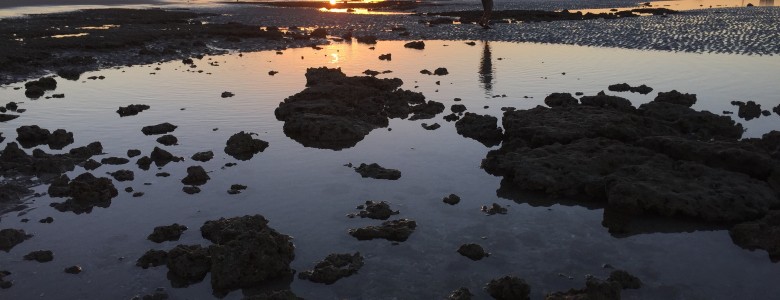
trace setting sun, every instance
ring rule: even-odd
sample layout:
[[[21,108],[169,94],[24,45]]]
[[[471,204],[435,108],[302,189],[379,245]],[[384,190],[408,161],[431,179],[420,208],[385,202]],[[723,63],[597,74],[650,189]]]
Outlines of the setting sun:
[[[335,5],[336,4],[336,0],[331,0],[329,1],[331,5]]]

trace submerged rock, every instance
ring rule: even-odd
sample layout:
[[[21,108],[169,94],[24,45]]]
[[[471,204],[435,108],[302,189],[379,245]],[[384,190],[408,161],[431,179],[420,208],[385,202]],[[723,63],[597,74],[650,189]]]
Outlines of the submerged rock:
[[[7,271],[3,270],[0,270],[0,289],[7,289],[13,286],[13,284],[12,282],[5,279],[5,277],[11,275],[11,273]]]
[[[469,244],[465,244],[461,245],[457,251],[460,254],[472,260],[476,261],[489,256],[489,253],[485,252],[481,245],[471,243]]]
[[[441,127],[438,123],[434,123],[429,125],[425,123],[422,123],[421,125],[424,129],[429,130],[435,130]]]
[[[481,211],[486,213],[487,215],[502,214],[506,214],[507,212],[507,208],[505,208],[496,203],[494,203],[490,206],[484,206],[484,204],[481,208]]]
[[[136,115],[145,110],[150,109],[150,106],[141,104],[134,104],[124,107],[119,107],[117,111],[116,111],[119,115],[121,117]]]
[[[8,252],[15,246],[32,237],[32,235],[26,234],[24,230],[18,229],[12,229],[9,228],[0,230],[0,250]]]
[[[391,241],[397,241],[399,242],[406,241],[413,232],[417,225],[415,221],[406,219],[402,219],[398,220],[384,221],[381,226],[370,226],[359,228],[349,230],[349,234],[360,240],[385,239]]]
[[[500,144],[503,136],[502,131],[496,124],[497,124],[498,119],[492,116],[486,115],[481,115],[467,112],[463,117],[455,123],[457,133],[465,137],[474,139],[486,146],[489,147],[495,146]]]
[[[360,166],[356,167],[355,170],[358,173],[364,178],[384,179],[391,180],[396,180],[401,177],[401,173],[399,170],[391,169],[384,168],[379,165],[374,163],[367,165],[365,163],[361,163]]]
[[[340,69],[323,68],[308,68],[306,75],[307,82],[306,89],[284,100],[275,111],[277,119],[285,122],[284,127],[285,134],[303,145],[309,147],[337,150],[353,147],[374,129],[387,127],[390,118],[406,118],[413,114],[420,118],[430,117],[443,111],[443,104],[436,102],[426,102],[424,96],[420,93],[399,89],[403,82],[399,79],[382,79],[366,76],[347,77]]]
[[[166,226],[158,226],[153,229],[153,233],[148,236],[147,239],[156,243],[161,243],[167,241],[178,241],[182,233],[188,229],[187,226],[181,225],[176,223]]]
[[[557,292],[549,294],[544,299],[551,300],[585,299],[593,299],[616,300],[621,299],[621,284],[613,281],[605,281],[592,277],[586,278],[586,287],[583,289],[571,289],[566,292]]]
[[[186,186],[182,188],[182,191],[190,195],[199,193],[202,190],[196,186]]]
[[[226,147],[224,149],[225,153],[239,160],[249,160],[256,154],[265,150],[269,145],[269,143],[261,140],[252,138],[252,134],[242,131],[231,136],[226,143]]]
[[[24,256],[24,260],[32,260],[36,261],[40,263],[48,262],[53,260],[53,255],[52,251],[48,250],[36,250],[38,251],[33,251],[29,253]]]
[[[82,272],[83,271],[82,267],[81,267],[77,265],[73,265],[75,266],[71,266],[64,269],[64,272],[70,274],[78,274]]]
[[[169,133],[174,131],[174,130],[178,127],[174,125],[167,122],[155,125],[146,126],[142,128],[142,132],[146,135],[156,135]]]
[[[642,284],[641,280],[625,271],[621,270],[615,270],[610,273],[610,275],[606,281],[610,281],[619,283],[622,289],[637,289],[641,288]]]
[[[503,277],[491,280],[484,288],[489,295],[495,299],[502,300],[530,300],[530,286],[522,279],[512,276],[505,276]]]
[[[734,243],[743,248],[751,250],[762,249],[767,251],[772,262],[776,262],[780,261],[780,210],[772,210],[760,219],[739,224],[730,229],[729,233]]]
[[[108,158],[103,158],[101,161],[102,164],[111,165],[121,165],[129,163],[129,160],[125,158],[119,157],[106,157]]]
[[[208,248],[205,248],[199,245],[178,245],[167,252],[166,264],[168,268],[168,278],[171,280],[174,287],[185,287],[191,284],[202,281],[210,270],[212,265],[211,258]]]
[[[363,266],[363,257],[359,252],[352,254],[347,253],[343,254],[329,254],[326,258],[315,265],[314,269],[301,272],[298,276],[301,279],[307,280],[318,283],[333,284],[339,279],[353,275]]]

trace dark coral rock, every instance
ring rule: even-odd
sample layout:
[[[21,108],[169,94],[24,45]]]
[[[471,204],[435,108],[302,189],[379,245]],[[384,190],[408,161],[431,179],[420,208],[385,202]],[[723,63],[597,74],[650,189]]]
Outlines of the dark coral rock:
[[[398,88],[404,83],[399,79],[381,79],[367,76],[347,77],[340,69],[310,68],[306,74],[307,82],[306,89],[284,100],[275,111],[277,119],[285,122],[284,127],[285,134],[305,146],[319,148],[337,150],[353,147],[374,129],[388,127],[389,118],[406,118],[412,113],[416,112],[420,115],[436,114],[438,109],[443,109],[443,104],[426,103],[422,94]],[[418,105],[426,105],[419,108],[412,108]]]
[[[157,142],[163,145],[168,146],[178,145],[178,140],[175,136],[171,135],[164,135],[156,139]]]
[[[50,131],[42,128],[36,125],[32,125],[30,126],[21,126],[16,129],[17,135],[17,140],[23,148],[29,148],[44,144],[46,144],[50,135]]]
[[[36,99],[43,96],[44,92],[48,90],[55,90],[57,86],[57,83],[55,79],[50,77],[42,78],[35,81],[32,81],[25,83],[25,95],[29,98]]]
[[[130,149],[128,150],[127,151],[127,155],[130,159],[131,158],[141,155],[142,152],[140,150],[136,149]]]
[[[424,41],[413,41],[405,44],[404,45],[405,48],[410,48],[415,49],[422,50],[425,48],[425,44]]]
[[[178,245],[167,252],[167,260],[166,264],[169,270],[167,278],[171,279],[173,287],[185,287],[190,284],[202,281],[211,268],[212,264],[208,248],[204,248],[199,245]]]
[[[762,218],[754,221],[750,221],[736,225],[730,229],[729,233],[734,243],[743,248],[753,250],[758,249],[762,249],[768,252],[771,261],[776,262],[780,261],[780,210],[771,210]]]
[[[453,113],[448,115],[447,115],[443,117],[444,120],[448,122],[453,122],[459,120],[460,118],[457,114]]]
[[[226,91],[221,94],[221,98],[227,98],[232,97],[235,95],[231,92]]]
[[[187,176],[180,181],[186,185],[202,185],[206,183],[210,178],[205,170],[200,166],[191,166],[187,168]]]
[[[77,214],[91,212],[94,207],[98,207],[107,208],[111,203],[111,199],[117,196],[118,192],[110,179],[104,177],[98,178],[89,173],[83,173],[72,180],[68,183],[69,195],[71,198],[61,203],[52,203],[51,206],[60,211],[71,211]]]
[[[237,194],[241,193],[242,190],[246,190],[247,188],[247,186],[238,184],[233,184],[228,191],[228,194]]]
[[[364,178],[370,178],[379,179],[396,180],[401,177],[401,173],[399,170],[391,169],[384,168],[379,165],[375,163],[369,164],[361,163],[361,165],[355,168],[355,171],[360,174]]]
[[[381,60],[385,60],[390,61],[392,60],[392,54],[390,53],[386,53],[388,54],[382,54],[377,57]]]
[[[32,235],[26,234],[24,230],[18,229],[13,229],[7,228],[9,229],[4,229],[0,230],[0,250],[8,252],[15,246],[32,237]]]
[[[159,124],[156,125],[146,126],[142,128],[142,132],[146,135],[156,135],[169,133],[174,131],[174,130],[178,127],[174,125],[167,122]]]
[[[156,243],[161,243],[167,241],[178,241],[181,235],[185,231],[189,228],[186,226],[175,223],[167,226],[158,226],[154,228],[153,233],[148,236],[147,239]]]
[[[619,283],[622,289],[637,289],[641,288],[642,284],[641,280],[625,271],[621,270],[615,270],[610,273],[610,277],[606,280]]]
[[[205,162],[209,161],[210,160],[214,157],[214,153],[211,151],[207,151],[203,152],[199,152],[194,154],[194,155],[190,158],[196,161]]]
[[[326,258],[315,265],[314,269],[301,272],[298,276],[301,279],[307,280],[318,283],[333,284],[339,279],[353,275],[363,266],[363,257],[359,252],[352,254],[348,253],[342,254],[329,254]]]
[[[324,28],[317,28],[310,33],[310,37],[315,38],[326,38],[328,33],[327,34],[327,30]]]
[[[358,43],[371,44],[376,44],[377,42],[377,37],[375,36],[356,36],[357,41]]]
[[[63,129],[58,129],[54,131],[49,137],[47,143],[51,149],[60,150],[74,142],[73,133],[67,131]]]
[[[638,93],[644,95],[648,94],[653,91],[653,88],[650,87],[644,84],[641,85],[636,87],[631,87],[630,90],[633,93]]]
[[[530,300],[530,286],[522,279],[512,276],[505,276],[500,278],[491,280],[485,287],[485,291],[492,297],[499,300]]]
[[[668,92],[659,92],[655,99],[652,101],[662,102],[680,105],[687,107],[693,106],[697,101],[696,94],[681,93],[675,90]]]
[[[621,92],[625,92],[630,91],[631,87],[629,84],[625,83],[620,83],[622,84],[617,84],[609,85],[608,88],[609,91]]]
[[[454,205],[459,203],[461,199],[460,197],[454,194],[450,194],[449,196],[443,198],[443,202],[452,205]]]
[[[99,142],[93,142],[85,146],[74,148],[69,151],[69,154],[75,158],[88,159],[95,155],[102,154],[103,150],[102,144]]]
[[[51,217],[47,217],[45,218],[44,218],[40,220],[39,219],[39,223],[48,224],[53,223],[54,219]]]
[[[186,186],[182,188],[182,191],[190,195],[199,193],[202,190],[196,186]]]
[[[374,219],[387,220],[390,216],[399,214],[399,212],[392,210],[387,202],[383,201],[378,202],[374,201],[365,201],[364,209],[358,212],[357,215],[362,218],[369,218]]]
[[[460,254],[472,260],[476,261],[489,256],[489,253],[485,252],[482,246],[476,244],[470,243],[461,245],[457,251]]]
[[[70,195],[70,190],[69,186],[70,178],[64,174],[59,177],[52,180],[48,189],[49,196],[54,197],[66,197]]]
[[[242,131],[231,136],[226,143],[226,147],[224,149],[225,153],[239,160],[249,160],[256,154],[265,150],[269,146],[268,142],[252,138],[252,134]]]
[[[550,107],[567,106],[577,105],[579,101],[569,93],[553,93],[544,98],[544,103]]]
[[[183,158],[172,155],[171,153],[165,150],[158,147],[155,147],[151,153],[149,159],[155,163],[159,167],[164,166],[171,162],[178,162],[183,160]],[[143,162],[146,163],[146,161]]]
[[[161,266],[168,263],[168,252],[161,250],[149,250],[142,256],[136,261],[135,265],[145,269],[152,267]]]
[[[593,299],[616,300],[621,299],[621,284],[613,281],[605,281],[591,277],[586,279],[586,287],[583,289],[571,289],[566,292],[557,292],[546,295],[546,300],[558,300],[581,299]]]
[[[424,129],[429,130],[435,130],[441,127],[438,123],[434,123],[429,125],[430,124],[422,123],[421,125]]]
[[[130,181],[134,180],[134,175],[133,171],[127,170],[119,170],[108,174],[110,174],[115,180],[122,182],[125,181]]]
[[[391,241],[397,241],[399,242],[406,241],[413,232],[417,225],[415,221],[406,219],[402,219],[398,220],[384,221],[381,226],[368,226],[362,228],[350,229],[348,233],[359,240],[385,239]]]
[[[470,292],[467,288],[461,287],[451,293],[450,294],[447,298],[447,300],[471,300],[474,295]]]
[[[441,76],[448,75],[449,73],[447,69],[442,67],[438,67],[440,68],[435,69],[433,73],[433,75]]]
[[[24,260],[33,260],[42,263],[51,261],[54,259],[52,251],[48,250],[36,250],[38,251],[33,251],[29,253],[24,256]]]
[[[739,107],[737,116],[748,121],[760,117],[762,112],[761,105],[756,103],[753,101],[741,102],[743,101],[732,101],[731,104]]]
[[[497,125],[497,118],[487,115],[481,115],[467,112],[461,119],[455,123],[457,133],[465,137],[474,139],[486,146],[489,147],[495,146],[500,144],[503,136],[502,131]]]
[[[64,269],[64,272],[70,274],[78,274],[82,272],[83,271],[82,267],[81,267],[77,265],[73,265],[75,266],[71,266]]]
[[[426,102],[410,107],[410,111],[413,115],[409,119],[410,121],[422,119],[429,119],[433,118],[438,114],[444,111],[445,107],[441,102],[431,101]]]
[[[117,111],[116,111],[119,115],[121,117],[136,115],[145,110],[150,109],[150,106],[141,104],[134,104],[124,107],[119,107]]]
[[[632,111],[635,109],[629,100],[621,97],[606,95],[603,91],[594,96],[584,96],[580,98],[581,105],[590,106],[605,108],[610,108],[623,111]]]
[[[202,236],[216,244],[209,247],[209,252],[211,256],[212,287],[216,290],[227,290],[252,287],[269,280],[280,278],[291,275],[292,271],[289,266],[294,257],[294,247],[291,237],[279,233],[267,225],[268,221],[260,215],[253,215],[206,222],[201,228]]]
[[[481,211],[486,213],[487,215],[502,214],[506,214],[508,209],[501,206],[496,203],[494,203],[490,206],[484,206],[484,204],[481,208]]]
[[[140,169],[145,170],[149,170],[151,165],[153,161],[147,156],[143,156],[136,161],[136,163]]]
[[[465,105],[461,104],[453,104],[450,109],[453,113],[461,113],[466,111],[467,109]]]
[[[129,163],[129,160],[125,158],[119,157],[106,157],[108,158],[103,158],[101,161],[102,164],[113,165],[121,165]]]
[[[4,270],[0,270],[0,289],[7,289],[13,286],[13,283],[10,281],[8,281],[4,278],[12,274],[9,272]]]

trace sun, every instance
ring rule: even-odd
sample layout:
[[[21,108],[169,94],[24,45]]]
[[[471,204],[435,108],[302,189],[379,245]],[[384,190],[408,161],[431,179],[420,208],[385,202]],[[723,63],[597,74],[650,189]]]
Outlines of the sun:
[[[335,0],[329,0],[329,2],[331,5],[335,5],[337,1]]]

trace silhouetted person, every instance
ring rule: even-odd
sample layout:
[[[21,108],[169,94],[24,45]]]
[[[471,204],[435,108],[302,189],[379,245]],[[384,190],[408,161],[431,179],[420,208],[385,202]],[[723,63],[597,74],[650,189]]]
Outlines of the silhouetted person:
[[[486,92],[486,94],[490,94],[492,90],[493,73],[492,60],[492,55],[490,46],[488,41],[484,41],[484,46],[479,68],[479,79],[483,86]]]
[[[478,24],[482,26],[484,28],[489,29],[489,23],[491,15],[493,8],[493,0],[480,0],[482,1],[483,9],[483,14]]]

